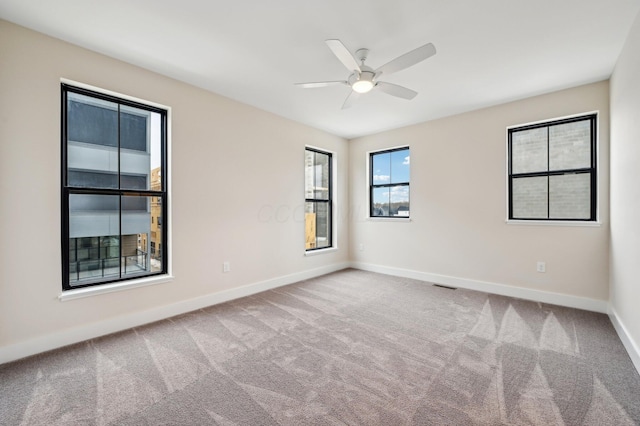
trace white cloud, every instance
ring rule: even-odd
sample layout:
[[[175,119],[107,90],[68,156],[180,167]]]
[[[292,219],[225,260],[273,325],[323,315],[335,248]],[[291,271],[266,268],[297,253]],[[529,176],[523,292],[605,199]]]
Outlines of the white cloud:
[[[391,202],[404,202],[408,200],[409,198],[409,187],[405,186],[398,186],[391,188]]]
[[[374,175],[373,177],[374,181],[382,181],[386,182],[390,180],[390,176],[388,175]]]
[[[405,165],[409,165],[410,163],[410,156],[406,156],[408,157],[405,157],[404,162],[401,164]]]

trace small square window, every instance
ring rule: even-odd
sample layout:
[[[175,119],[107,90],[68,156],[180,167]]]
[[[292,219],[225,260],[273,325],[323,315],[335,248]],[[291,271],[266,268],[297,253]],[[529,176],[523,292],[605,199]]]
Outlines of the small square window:
[[[509,172],[509,219],[526,220],[550,220],[595,221],[597,206],[596,141],[596,114],[546,122],[533,125],[512,128],[508,130]]]

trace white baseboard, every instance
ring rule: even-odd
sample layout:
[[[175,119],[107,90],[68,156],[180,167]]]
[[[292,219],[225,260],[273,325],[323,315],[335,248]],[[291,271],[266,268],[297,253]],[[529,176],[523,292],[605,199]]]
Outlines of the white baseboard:
[[[618,335],[626,349],[637,371],[640,373],[640,345],[636,342],[634,340],[628,332],[624,324],[620,319],[613,307],[610,307],[609,314],[610,319]]]
[[[358,269],[390,275],[420,280],[442,285],[479,291],[545,303],[558,305],[602,313],[608,313],[608,301],[530,289],[502,284],[448,276],[417,271],[370,264],[359,262],[351,262],[351,267]]]
[[[0,364],[9,362],[54,349],[150,323],[185,313],[265,291],[300,281],[317,277],[350,267],[350,263],[344,262],[310,270],[291,274],[195,298],[119,317],[60,331],[0,348]]]

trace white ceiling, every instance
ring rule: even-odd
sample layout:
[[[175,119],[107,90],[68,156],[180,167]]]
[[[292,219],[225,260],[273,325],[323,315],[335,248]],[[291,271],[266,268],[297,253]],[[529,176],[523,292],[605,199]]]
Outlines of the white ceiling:
[[[346,138],[350,138],[609,78],[640,5],[638,0],[237,0],[55,0],[0,0],[1,18],[203,88]],[[323,42],[331,38],[338,38],[352,51],[365,47],[371,50],[366,64],[375,68],[404,53],[431,41],[438,50],[434,57],[383,79],[420,92],[412,101],[395,98],[378,91],[363,95],[351,109],[341,110],[341,105],[351,89],[345,86],[310,89],[295,88],[294,82],[345,80],[349,74]]]

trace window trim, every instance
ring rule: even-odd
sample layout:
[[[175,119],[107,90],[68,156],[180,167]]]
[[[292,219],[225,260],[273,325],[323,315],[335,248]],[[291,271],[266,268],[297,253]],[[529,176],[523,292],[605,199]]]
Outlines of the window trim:
[[[61,227],[62,293],[59,297],[61,301],[77,298],[74,294],[93,295],[146,285],[157,282],[165,282],[172,278],[171,273],[170,226],[163,229],[161,241],[162,247],[162,270],[133,276],[120,277],[110,280],[91,281],[71,286],[69,280],[69,234],[70,230],[69,219],[69,195],[75,194],[116,195],[121,196],[132,195],[165,198],[161,205],[161,214],[170,225],[169,211],[170,196],[169,167],[170,127],[170,107],[65,79],[61,79],[61,182]],[[160,191],[151,189],[89,188],[67,186],[68,172],[67,152],[68,148],[67,131],[67,97],[69,93],[75,93],[92,97],[92,98],[116,103],[120,106],[133,107],[160,114],[161,119],[160,144],[160,171],[162,186]],[[123,250],[121,244],[118,250]]]
[[[373,194],[374,188],[384,187],[407,186],[409,190],[409,206],[411,203],[411,175],[409,175],[409,181],[400,183],[379,184],[375,185],[373,183],[373,159],[374,155],[389,153],[410,149],[410,145],[404,145],[402,146],[367,152],[368,184],[368,210],[367,219],[374,221],[384,221],[407,222],[411,222],[411,210],[409,210],[409,216],[373,216]]]
[[[319,202],[328,203],[328,211],[330,215],[329,222],[328,236],[330,238],[328,246],[311,248],[307,249],[305,243],[305,254],[307,255],[336,250],[335,237],[336,237],[334,232],[335,228],[334,219],[335,215],[334,206],[334,170],[335,153],[312,146],[306,145],[305,148],[305,157],[307,151],[328,155],[329,159],[328,166],[329,185],[328,194],[328,200],[317,199],[313,198],[305,198],[305,204],[308,202]],[[305,228],[305,241],[306,239],[306,226]]]
[[[574,226],[599,226],[598,189],[598,160],[599,146],[598,127],[599,111],[592,111],[572,115],[538,121],[525,124],[510,126],[506,128],[507,151],[506,162],[506,223],[511,224],[539,225]],[[538,172],[512,174],[512,134],[518,131],[549,127],[557,125],[588,120],[590,123],[591,167]],[[513,218],[513,212],[512,190],[514,177],[557,176],[590,173],[590,218]],[[547,198],[547,212],[549,213],[550,202]],[[547,162],[549,157],[549,149],[547,149]],[[547,136],[547,148],[550,140]]]
[[[158,275],[139,277],[132,279],[96,285],[80,287],[77,287],[71,290],[62,291],[58,296],[59,301],[64,302],[77,299],[126,290],[154,285],[167,283],[173,281],[173,276],[168,274],[164,275]]]

